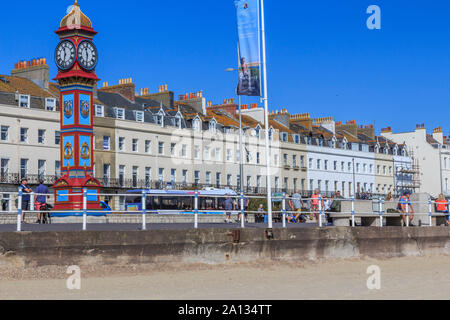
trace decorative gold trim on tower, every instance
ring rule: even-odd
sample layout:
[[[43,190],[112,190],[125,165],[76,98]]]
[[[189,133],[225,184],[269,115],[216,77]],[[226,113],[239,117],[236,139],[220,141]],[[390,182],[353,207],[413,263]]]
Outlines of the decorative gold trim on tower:
[[[92,24],[89,18],[82,12],[78,3],[77,0],[75,0],[75,2],[73,5],[71,12],[64,17],[61,21],[60,26],[61,28],[66,27],[71,28],[75,28],[78,26],[82,26],[90,28],[92,28]]]

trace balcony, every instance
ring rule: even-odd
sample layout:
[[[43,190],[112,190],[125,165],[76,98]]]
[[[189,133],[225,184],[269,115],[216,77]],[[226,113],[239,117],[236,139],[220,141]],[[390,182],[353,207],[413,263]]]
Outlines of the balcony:
[[[294,165],[293,168],[293,170],[298,171],[300,170],[300,167],[296,165]]]
[[[39,184],[39,181],[41,177],[44,182],[44,184],[49,185],[53,185],[54,183],[58,178],[57,176],[53,175],[45,175],[31,174],[27,174],[26,177],[29,185],[35,185]],[[0,174],[0,184],[10,184],[19,185],[20,183],[21,175],[18,173],[3,173],[5,174]]]

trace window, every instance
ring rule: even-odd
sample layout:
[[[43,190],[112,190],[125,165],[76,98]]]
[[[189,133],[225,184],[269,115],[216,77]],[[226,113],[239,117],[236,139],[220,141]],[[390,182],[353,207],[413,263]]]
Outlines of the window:
[[[231,161],[232,158],[231,149],[227,149],[226,154],[226,159],[227,161]]]
[[[160,113],[159,111],[156,117],[156,123],[162,127],[164,126],[164,114],[161,110]]]
[[[20,159],[20,172],[21,178],[26,177],[28,173],[28,159]]]
[[[199,159],[199,146],[195,145],[194,148],[194,159]]]
[[[30,108],[30,96],[28,95],[20,95],[19,100],[19,107]]]
[[[176,145],[175,143],[171,143],[170,148],[170,152],[171,156],[175,156],[175,149]]]
[[[283,183],[283,187],[286,192],[288,188],[288,179],[289,178],[285,177]]]
[[[177,114],[174,121],[175,125],[175,127],[179,128],[180,130],[181,128],[181,116]]]
[[[337,170],[337,161],[334,161],[334,163],[333,167],[336,172]]]
[[[373,166],[374,165],[370,164],[369,171],[369,173],[373,173]]]
[[[103,150],[109,151],[110,149],[110,137],[108,136],[104,136],[103,139]]]
[[[215,151],[215,159],[216,161],[220,161],[220,148],[216,148]]]
[[[377,174],[380,174],[380,165],[377,165]]]
[[[300,142],[300,137],[297,133],[295,136],[294,134],[294,142],[297,144],[301,143]]]
[[[174,185],[176,181],[176,169],[171,169],[171,181],[172,185]]]
[[[367,171],[367,164],[363,164],[363,173],[366,173]]]
[[[158,173],[158,178],[159,182],[163,182],[164,180],[164,168],[159,168]]]
[[[345,169],[345,162],[341,162],[341,171],[344,171]]]
[[[205,147],[204,150],[204,160],[210,160],[210,152],[209,147]]]
[[[211,183],[211,172],[207,171],[206,174],[206,185],[208,185],[208,187]]]
[[[56,99],[52,98],[46,98],[45,101],[45,107],[47,111],[56,111]]]
[[[60,131],[55,131],[55,145],[59,145],[61,140],[61,136]]]
[[[211,120],[209,124],[209,129],[211,133],[216,133],[216,124],[215,120]]]
[[[392,173],[392,168],[393,167],[389,166],[389,175],[393,174]]]
[[[277,192],[279,187],[279,177],[275,177],[274,182],[274,186],[275,192]]]
[[[145,167],[145,186],[146,188],[150,188],[151,186],[151,167]]]
[[[103,167],[103,173],[104,183],[105,181],[107,185],[109,183],[110,173],[110,164],[104,164]]]
[[[312,179],[310,179],[310,186],[309,187],[311,191],[314,190],[314,180]]]
[[[123,137],[119,137],[118,146],[119,151],[123,151],[125,150],[124,145],[125,138]]]
[[[132,151],[134,152],[138,152],[138,139],[134,138],[132,140]]]
[[[125,119],[125,112],[123,108],[114,108],[115,114],[116,119],[120,119],[123,120]]]
[[[236,156],[236,162],[239,162],[240,160],[240,150],[237,149],[235,154]]]
[[[122,186],[124,185],[125,169],[125,165],[119,165],[119,185]]]
[[[185,184],[187,183],[187,170],[183,170],[182,173],[182,183]]]
[[[182,145],[181,153],[181,157],[185,158],[186,156],[187,158],[187,145],[185,144]]]
[[[325,160],[324,163],[324,170],[328,170],[328,160]]]
[[[308,168],[311,169],[312,169],[312,167],[313,159],[311,158],[309,158],[309,163]]]
[[[269,131],[269,140],[273,140],[273,128],[270,128]]]
[[[138,168],[137,166],[133,166],[132,169],[132,185],[135,189],[137,187],[138,183]]]
[[[227,186],[231,186],[231,182],[232,176],[231,174],[227,174]]]
[[[104,106],[100,105],[95,105],[95,116],[98,117],[104,117]]]
[[[257,177],[257,181],[256,185],[257,187],[257,191],[258,193],[261,186],[261,177],[259,174]]]
[[[198,185],[199,183],[199,171],[194,171],[194,181],[195,185]]]
[[[283,154],[283,165],[287,166],[288,164],[288,159],[287,161],[288,155],[287,154]]]
[[[383,175],[386,175],[386,166],[383,166]]]
[[[196,131],[200,131],[201,127],[200,123],[200,119],[197,118],[193,120],[193,129]]]
[[[44,144],[45,142],[45,130],[43,129],[38,129],[38,144]]]
[[[321,160],[319,159],[317,159],[317,169],[320,170],[321,168]]]
[[[20,142],[26,142],[24,143],[28,142],[28,129],[26,128],[20,128]]]
[[[151,141],[149,140],[145,140],[145,153],[150,154],[151,152]]]
[[[158,145],[158,153],[161,155],[165,154],[164,153],[164,142],[159,142]]]
[[[0,137],[1,141],[8,141],[8,135],[9,127],[7,126],[1,126],[1,133]]]
[[[285,142],[287,142],[288,138],[288,134],[284,132],[283,132],[281,136],[282,137],[282,141]]]
[[[135,114],[135,118],[137,122],[144,122],[144,112],[142,111],[134,111]]]
[[[278,166],[278,161],[279,157],[278,156],[280,155],[276,154],[274,156],[274,165],[277,166]]]
[[[352,169],[352,165],[351,162],[348,162],[348,165],[347,165],[349,173]]]
[[[303,167],[304,167],[304,156],[300,156],[300,166]]]
[[[55,163],[55,176],[58,178],[62,177],[61,176],[61,165],[60,161],[56,160]]]
[[[6,182],[7,177],[9,169],[9,159],[2,158],[1,160],[0,175],[0,182]]]
[[[261,129],[258,125],[255,129],[255,136],[258,138],[260,138],[260,135]]]
[[[292,163],[293,167],[296,167],[297,166],[296,155],[292,155]]]
[[[360,165],[358,162],[356,165],[356,171],[358,174],[360,169]]]

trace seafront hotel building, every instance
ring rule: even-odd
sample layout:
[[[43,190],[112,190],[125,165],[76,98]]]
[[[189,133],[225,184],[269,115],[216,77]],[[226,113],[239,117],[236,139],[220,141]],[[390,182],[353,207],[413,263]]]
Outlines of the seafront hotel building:
[[[149,93],[149,88],[143,88],[138,95],[132,79],[121,79],[117,85],[110,85],[106,82],[94,93],[95,175],[102,183],[106,192],[118,192],[133,188],[180,188],[229,187],[238,190],[241,179],[246,193],[263,194],[266,188],[264,110],[257,105],[243,105],[242,118],[244,134],[243,149],[244,175],[239,177],[239,127],[237,107],[233,99],[225,99],[223,104],[214,104],[206,99],[201,91],[179,95],[176,100],[173,92],[168,90],[166,85],[159,86],[157,93]],[[378,137],[372,125],[360,126],[355,121],[335,122],[331,117],[315,119],[308,114],[292,114],[283,109],[269,114],[269,138],[271,143],[272,187],[274,192],[292,192],[297,189],[307,195],[317,187],[324,194],[330,195],[339,190],[345,197],[358,196],[365,192],[376,194],[397,194],[406,189],[414,191],[420,187],[419,162],[410,152],[409,145],[385,132]],[[59,90],[57,85],[49,81],[48,66],[44,58],[33,62],[18,63],[10,75],[0,75],[0,124],[1,128],[0,151],[1,166],[0,179],[0,191],[16,192],[20,177],[27,176],[33,185],[42,176],[49,185],[60,175]],[[448,144],[444,138],[441,145]]]

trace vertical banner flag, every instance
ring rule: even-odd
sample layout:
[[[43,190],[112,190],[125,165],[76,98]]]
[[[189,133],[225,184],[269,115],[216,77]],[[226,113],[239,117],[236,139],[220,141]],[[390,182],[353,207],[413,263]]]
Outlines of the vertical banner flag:
[[[259,16],[259,11],[258,0],[234,0],[237,11],[238,34],[239,44],[239,81],[237,91],[237,95],[257,96],[261,96],[260,85],[260,75],[259,32],[258,28]]]

